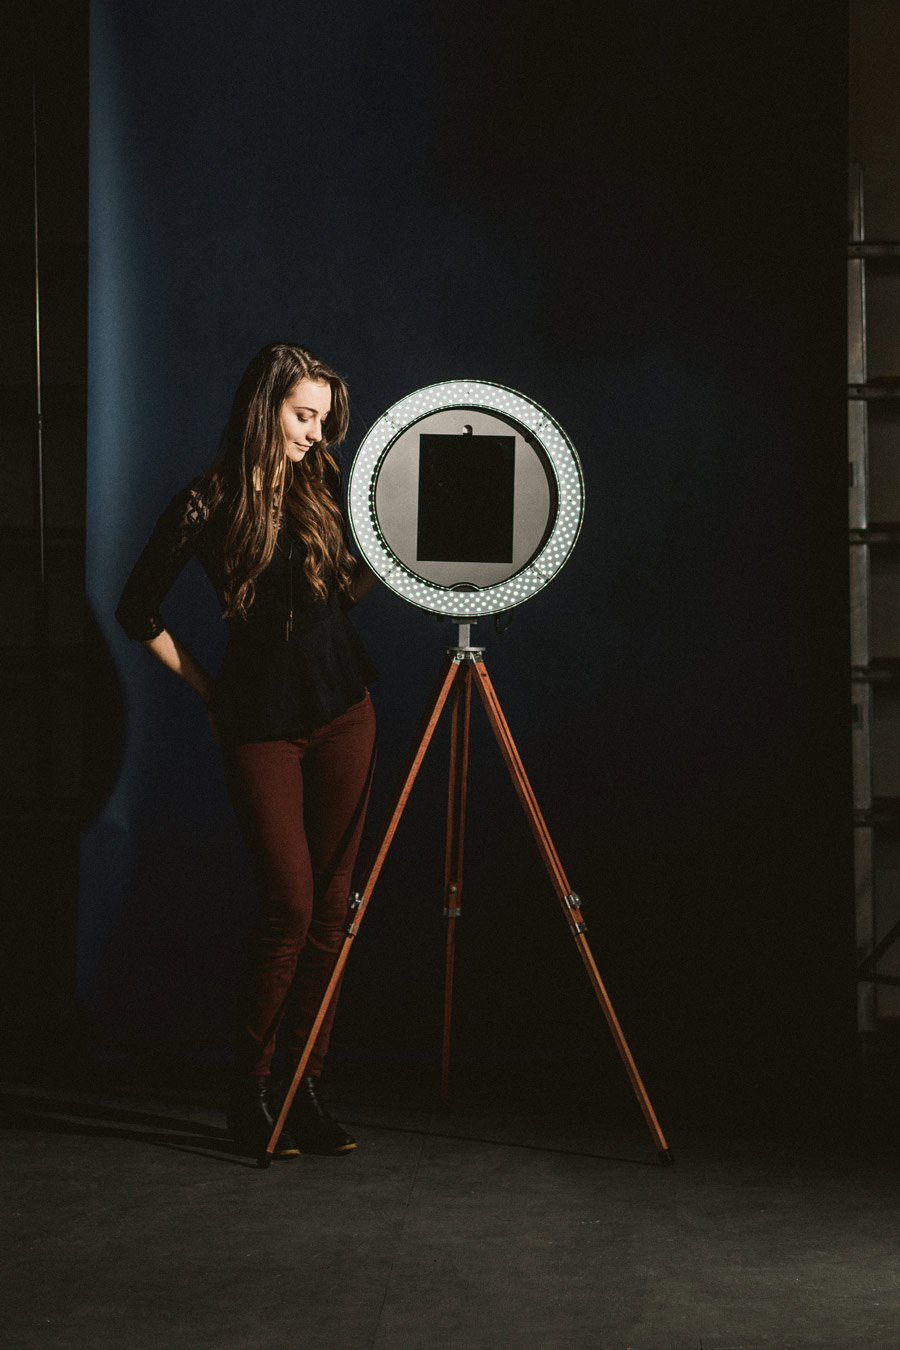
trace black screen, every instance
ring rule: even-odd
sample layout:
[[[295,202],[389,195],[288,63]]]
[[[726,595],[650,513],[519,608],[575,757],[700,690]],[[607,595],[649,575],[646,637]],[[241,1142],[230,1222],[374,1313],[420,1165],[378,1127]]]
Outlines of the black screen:
[[[417,559],[421,561],[512,563],[515,477],[515,436],[422,434],[420,438],[417,537]]]

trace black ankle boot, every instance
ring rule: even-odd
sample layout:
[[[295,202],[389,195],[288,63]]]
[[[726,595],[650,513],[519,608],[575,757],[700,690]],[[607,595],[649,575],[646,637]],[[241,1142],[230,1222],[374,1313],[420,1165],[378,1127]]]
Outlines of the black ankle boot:
[[[287,1118],[287,1123],[301,1153],[333,1155],[349,1152],[356,1147],[356,1141],[341,1125],[332,1118],[318,1096],[318,1079],[311,1076],[304,1076],[300,1081]]]
[[[274,1121],[269,1104],[269,1078],[265,1076],[255,1076],[244,1079],[235,1085],[230,1096],[226,1116],[227,1129],[241,1151],[249,1152],[257,1156],[265,1152],[274,1127]],[[282,1129],[273,1154],[275,1158],[295,1158],[299,1152],[296,1144],[286,1129]]]

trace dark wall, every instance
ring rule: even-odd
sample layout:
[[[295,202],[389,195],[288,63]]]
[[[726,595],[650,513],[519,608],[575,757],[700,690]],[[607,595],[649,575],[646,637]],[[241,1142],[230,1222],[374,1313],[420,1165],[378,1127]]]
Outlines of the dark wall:
[[[0,866],[3,880],[0,913],[0,1059],[5,1067],[40,1064],[73,1024],[75,920],[80,821],[79,802],[83,706],[81,673],[84,623],[84,506],[87,362],[87,276],[88,0],[61,7],[36,0],[5,15],[0,56],[0,124],[3,136],[0,179],[0,445],[3,471],[0,510]],[[40,308],[40,392],[42,473],[38,473],[38,414],[36,310]]]
[[[436,380],[467,375],[520,388],[562,421],[582,455],[589,499],[584,534],[565,572],[488,645],[489,667],[572,883],[583,897],[598,960],[650,1083],[745,1087],[754,1100],[818,1082],[852,1035],[852,906],[846,722],[844,361],[845,23],[819,7],[499,3],[218,6],[214,25],[204,4],[94,2],[92,14],[91,253],[88,594],[125,691],[128,745],[108,801],[84,837],[80,955],[81,995],[109,1045],[227,1048],[229,992],[252,899],[201,707],[114,629],[112,611],[127,570],[164,502],[211,459],[237,375],[257,346],[281,335],[308,344],[348,375],[355,410],[347,461],[368,423],[403,393]],[[462,1065],[585,1065],[605,1057],[604,1031],[495,751],[476,725],[466,913],[460,938],[459,1054]],[[425,1063],[438,1033],[443,743],[424,773],[355,951],[336,1037],[336,1053],[386,1062]],[[438,665],[447,630],[384,591],[367,599],[356,618],[377,663],[382,758],[371,821],[377,821]],[[202,578],[188,570],[171,596],[167,621],[208,660],[222,648],[222,625]]]

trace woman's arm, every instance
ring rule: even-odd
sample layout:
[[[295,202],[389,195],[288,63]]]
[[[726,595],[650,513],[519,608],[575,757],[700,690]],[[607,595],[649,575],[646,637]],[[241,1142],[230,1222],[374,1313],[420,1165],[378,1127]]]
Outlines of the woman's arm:
[[[180,678],[199,694],[207,705],[207,716],[214,739],[219,740],[219,732],[210,703],[213,681],[208,672],[176,637],[164,628],[156,637],[143,641],[141,645],[162,665]]]
[[[166,629],[159,606],[193,552],[206,523],[208,512],[199,479],[174,497],[156,523],[153,532],[126,583],[116,611],[116,617],[128,636],[138,641],[157,661],[184,681],[208,703],[212,692],[212,678],[191,653]],[[215,735],[216,729],[210,713],[210,723]]]
[[[377,576],[362,559],[357,558],[355,574],[350,587],[350,594],[353,605],[357,603],[374,587],[377,580]]]
[[[211,696],[212,686],[212,678],[204,668],[179,640],[166,629],[155,637],[141,643],[154,658],[180,678],[199,694],[207,704]]]
[[[208,513],[205,500],[199,486],[201,480],[195,480],[171,500],[157,521],[150,537],[125,584],[116,611],[116,617],[128,637],[146,644],[164,633],[165,625],[160,612],[160,605],[196,548],[205,526]]]

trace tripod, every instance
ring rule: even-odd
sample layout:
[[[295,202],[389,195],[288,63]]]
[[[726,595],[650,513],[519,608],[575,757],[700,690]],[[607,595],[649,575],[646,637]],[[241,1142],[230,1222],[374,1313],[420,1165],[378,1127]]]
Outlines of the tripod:
[[[260,1167],[268,1167],[320,1028],[341,977],[353,938],[357,933],[415,779],[448,696],[452,693],[451,736],[444,879],[444,914],[447,924],[441,1078],[441,1100],[447,1101],[456,921],[460,914],[471,697],[473,683],[482,700],[487,716],[596,996],[663,1165],[674,1162],[586,940],[579,897],[569,886],[484,664],[484,648],[470,646],[471,622],[459,622],[459,644],[446,649],[445,658],[392,798],[360,890],[351,894],[344,939],[327,987],[266,1148],[257,1160]]]

